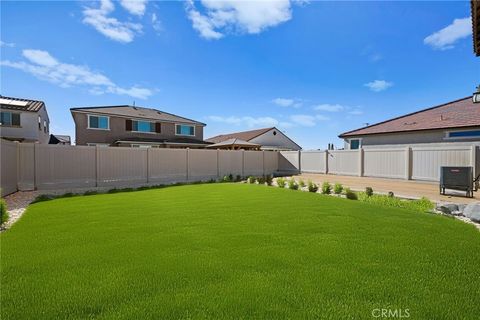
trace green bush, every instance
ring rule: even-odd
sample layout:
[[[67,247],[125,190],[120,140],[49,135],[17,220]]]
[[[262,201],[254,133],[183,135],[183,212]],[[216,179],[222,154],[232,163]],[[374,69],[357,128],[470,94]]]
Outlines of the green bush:
[[[329,182],[324,182],[322,185],[322,194],[331,194],[331,186]]]
[[[365,192],[365,194],[369,197],[371,197],[373,194],[373,188],[369,187],[366,187]]]
[[[314,193],[316,193],[317,192],[319,188],[317,184],[313,183],[312,181],[308,181],[308,191]]]
[[[92,190],[91,190],[84,192],[85,197],[86,196],[99,194],[98,193],[98,191]],[[140,188],[144,188],[145,187],[141,187],[139,188],[137,189],[139,190],[143,190]]]
[[[273,182],[273,176],[271,175],[267,175],[265,179],[268,186],[271,186]]]
[[[337,194],[337,195],[342,193],[343,191],[343,185],[339,183],[336,183],[334,186],[334,193]]]
[[[257,180],[260,185],[264,185],[266,181],[266,177],[265,176],[261,176],[260,178],[259,176]]]
[[[6,222],[8,219],[7,207],[5,202],[4,199],[0,199],[0,225]]]
[[[55,197],[56,196],[52,195],[43,194],[38,196],[32,201],[32,205],[34,203],[40,202],[47,201],[55,199]]]
[[[285,188],[286,182],[284,178],[280,177],[278,178],[277,178],[276,182],[278,186],[278,187],[283,188]]]
[[[394,198],[392,197],[394,197],[394,193],[391,191],[388,192],[388,197]]]
[[[233,175],[231,178],[231,175],[225,175],[222,180],[222,182],[232,182],[233,180]]]
[[[345,188],[345,195],[347,199],[354,200],[358,200],[358,196],[356,192],[353,191],[349,188]]]
[[[306,186],[306,185],[303,179],[300,179],[298,183],[300,188],[302,188]]]
[[[252,176],[249,176],[247,180],[248,183],[253,184],[256,182],[256,178]]]
[[[387,195],[380,195],[376,194],[369,197],[366,193],[359,193],[357,198],[361,201],[365,202],[384,206],[402,208],[409,209],[414,211],[423,212],[427,212],[433,209],[434,205],[429,199],[424,197],[418,200],[405,200],[395,197],[391,197]]]
[[[235,182],[240,182],[242,179],[241,175],[236,175]]]
[[[288,188],[292,190],[298,190],[299,186],[297,182],[296,183],[295,179],[291,178],[288,182]]]

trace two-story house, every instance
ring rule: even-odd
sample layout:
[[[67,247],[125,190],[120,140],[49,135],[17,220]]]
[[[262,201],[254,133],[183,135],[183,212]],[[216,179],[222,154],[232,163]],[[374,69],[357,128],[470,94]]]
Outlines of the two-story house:
[[[0,137],[9,140],[23,142],[36,142],[44,144],[47,144],[49,140],[49,119],[45,104],[43,101],[34,100],[1,96],[0,94]]]
[[[203,128],[207,125],[203,123],[158,110],[154,109],[127,105],[119,106],[86,107],[78,108],[70,108],[75,123],[76,145],[86,145],[140,147],[181,148],[203,148],[210,143],[203,141]]]

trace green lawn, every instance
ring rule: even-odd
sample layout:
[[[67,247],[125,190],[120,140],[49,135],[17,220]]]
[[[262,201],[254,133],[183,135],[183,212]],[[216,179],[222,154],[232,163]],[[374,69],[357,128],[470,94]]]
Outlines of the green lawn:
[[[409,309],[410,319],[476,319],[480,313],[480,234],[474,227],[449,218],[314,194],[271,187],[239,184],[206,184],[174,187],[135,192],[66,198],[34,204],[17,224],[1,235],[1,319],[62,319],[85,318],[116,319],[270,319],[327,318],[371,319],[373,308]]]

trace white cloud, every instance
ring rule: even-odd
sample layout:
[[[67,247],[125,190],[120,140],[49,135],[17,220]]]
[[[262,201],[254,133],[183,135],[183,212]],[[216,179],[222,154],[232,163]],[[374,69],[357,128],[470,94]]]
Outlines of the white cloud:
[[[94,27],[98,32],[111,39],[119,42],[126,43],[133,41],[135,36],[142,31],[142,24],[127,22],[121,22],[115,18],[108,16],[114,11],[115,7],[111,0],[101,0],[99,8],[94,8],[88,7],[84,8],[83,13],[84,17],[83,22]]]
[[[283,107],[292,107],[297,108],[301,106],[302,104],[302,102],[297,99],[278,98],[274,99],[273,98],[272,102],[277,105]]]
[[[154,93],[149,89],[143,88],[136,86],[129,88],[124,88],[120,87],[107,77],[101,73],[93,71],[88,67],[83,65],[77,65],[60,62],[52,56],[47,51],[39,50],[27,49],[22,51],[23,55],[27,61],[13,62],[6,60],[0,61],[0,65],[18,69],[31,74],[38,78],[58,85],[62,87],[83,86],[90,86],[90,92],[96,94],[102,94],[107,92],[122,95],[126,95],[137,98],[146,99]]]
[[[424,40],[424,44],[429,45],[435,49],[441,50],[445,50],[454,48],[454,44],[459,40],[470,36],[472,31],[471,17],[460,19],[454,19],[453,23],[442,29],[428,36]]]
[[[0,40],[0,47],[8,47],[12,48],[15,47],[15,43],[8,43]]]
[[[393,84],[394,83],[383,80],[374,80],[374,81],[364,84],[364,86],[368,87],[371,91],[378,92],[379,92],[383,91],[393,86]]]
[[[356,109],[349,111],[348,114],[353,115],[362,115],[364,112],[362,110],[358,109]]]
[[[221,39],[226,33],[235,32],[254,34],[259,33],[270,27],[276,26],[291,19],[291,4],[289,0],[242,1],[234,0],[225,0],[221,1],[215,0],[200,0],[204,13],[199,12],[192,0],[186,1],[186,9],[188,17],[192,22],[194,29],[198,31],[203,38],[208,39]]]
[[[337,112],[341,111],[345,109],[345,107],[339,104],[321,104],[314,107],[314,110],[321,111],[333,112]]]
[[[321,115],[311,116],[313,115],[296,114],[298,115],[294,115],[290,116],[290,120],[295,124],[302,126],[311,127],[315,126],[317,123],[317,121],[325,121],[329,120],[329,118],[325,116]]]
[[[144,15],[146,8],[147,1],[145,0],[120,0],[120,3],[123,8],[133,15],[142,16]]]
[[[156,14],[157,13],[152,13],[151,17],[151,21],[153,29],[158,33],[162,31],[163,30],[163,26],[161,22],[158,18]]]
[[[214,116],[209,116],[208,119],[214,122],[219,122],[239,126],[245,126],[250,128],[257,127],[271,127],[279,125],[280,122],[276,119],[271,117],[257,117],[245,116],[241,117],[233,116],[228,117]]]

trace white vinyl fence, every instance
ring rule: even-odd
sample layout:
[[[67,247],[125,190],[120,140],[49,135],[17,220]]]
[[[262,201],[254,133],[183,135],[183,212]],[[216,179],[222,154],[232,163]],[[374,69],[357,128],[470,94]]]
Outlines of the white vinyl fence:
[[[480,143],[439,143],[437,144],[430,144],[403,146],[393,146],[373,147],[356,150],[299,151],[280,151],[279,156],[279,172],[287,174],[304,172],[309,173],[316,173],[388,178],[395,178],[411,180],[439,181],[440,166],[473,166],[476,174],[480,174]]]
[[[259,176],[277,173],[278,165],[278,152],[270,151],[238,151],[222,150],[135,148],[47,145],[28,143],[14,143],[2,139],[0,143],[1,161],[1,179],[2,196],[20,190],[36,190],[88,188],[101,187],[122,187],[132,185],[149,185],[165,183],[203,181],[220,178],[230,174],[245,177],[251,175]]]

